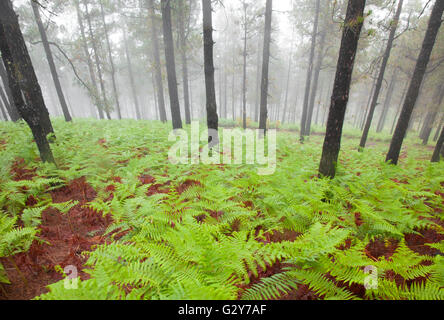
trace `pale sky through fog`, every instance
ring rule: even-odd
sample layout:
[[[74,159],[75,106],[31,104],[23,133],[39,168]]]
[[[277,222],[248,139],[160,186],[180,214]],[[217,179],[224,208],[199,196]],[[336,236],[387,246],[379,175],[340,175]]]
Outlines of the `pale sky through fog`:
[[[275,36],[279,38],[274,40],[285,45],[291,38],[292,29],[291,24],[286,13],[292,9],[292,4],[294,0],[273,0],[273,19],[278,22],[279,33]],[[54,22],[59,25],[64,25],[69,30],[77,29],[77,20],[75,12],[67,13],[66,12],[62,15],[51,17]],[[225,8],[234,7],[238,7],[242,0],[222,0],[223,4]],[[429,0],[407,0],[403,10],[405,14],[407,8],[417,2],[421,3],[422,6],[426,4]],[[30,0],[13,0],[14,5],[18,6],[25,4],[29,4]],[[214,5],[215,12],[212,14],[216,17],[219,10],[225,10],[221,5]],[[42,0],[43,2],[47,2],[51,3],[51,0]],[[258,0],[263,2],[265,6],[265,0]],[[377,15],[378,14],[375,10],[373,14]],[[44,11],[42,15],[47,16]],[[214,23],[220,23],[222,22],[216,21]]]

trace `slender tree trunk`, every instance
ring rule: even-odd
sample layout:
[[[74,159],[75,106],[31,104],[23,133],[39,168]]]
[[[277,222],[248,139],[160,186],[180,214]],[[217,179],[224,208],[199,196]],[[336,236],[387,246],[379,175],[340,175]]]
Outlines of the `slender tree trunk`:
[[[178,94],[178,89],[176,72],[175,59],[173,37],[172,33],[171,12],[171,0],[162,0],[161,3],[162,11],[163,33],[164,42],[165,48],[165,54],[167,71],[168,85],[173,126],[174,129],[182,129],[182,123],[179,99]]]
[[[45,105],[40,87],[20,28],[17,16],[10,0],[0,1],[0,50],[5,67],[8,75],[8,79],[11,86],[19,83],[19,88],[11,87],[12,92],[22,91],[27,103],[19,104],[18,100],[14,99],[18,111],[29,126],[31,130],[39,151],[42,162],[48,162],[55,163],[53,155],[47,137],[48,134],[53,131],[48,112]]]
[[[439,30],[442,23],[442,17],[444,9],[444,1],[441,0],[436,1],[430,18],[428,27],[421,50],[410,85],[402,111],[387,155],[386,161],[396,165],[398,162],[400,152],[404,138],[406,134],[410,119],[419,94],[420,89],[427,67],[436,39]]]
[[[85,29],[80,9],[80,5],[79,0],[74,0],[78,20],[82,41],[82,45],[87,63],[92,86],[91,94],[95,104],[98,111],[99,117],[100,119],[104,119],[104,114],[102,109],[100,106],[99,90],[98,89],[96,77],[94,71],[93,65],[90,54],[88,48],[88,44],[86,36]]]
[[[397,81],[397,70],[396,68],[393,72],[392,78],[390,82],[384,103],[384,106],[378,122],[377,131],[379,133],[383,131],[385,124],[387,118],[388,112],[390,108],[393,95]]]
[[[6,96],[3,91],[3,89],[0,85],[0,95],[2,99],[0,99],[0,109],[3,117],[5,121],[8,121],[8,117],[5,109],[8,104],[7,99],[6,101]]]
[[[256,60],[257,64],[256,73],[256,82],[255,103],[255,116],[254,120],[255,122],[259,122],[260,107],[260,87],[261,79],[260,75],[261,75],[261,46],[261,38],[259,35],[258,38],[257,56]]]
[[[267,129],[268,107],[267,108],[268,98],[269,76],[270,45],[271,41],[272,10],[273,8],[273,0],[267,0],[266,3],[265,21],[264,42],[263,50],[262,67],[261,90],[260,120],[259,128],[261,132],[265,133]]]
[[[354,64],[364,17],[365,0],[349,0],[340,49],[335,80],[327,126],[319,172],[320,176],[334,178],[336,174],[336,167],[341,144],[342,131],[346,109],[349,97],[349,93]]]
[[[222,117],[223,111],[222,106],[223,108],[222,91],[222,71],[223,70],[219,69],[218,76],[218,84],[219,102],[220,114]]]
[[[442,127],[443,129],[444,123],[444,114],[441,118],[441,121],[440,121],[438,126],[434,137],[433,140],[435,143],[438,140],[441,129]]]
[[[4,116],[5,120],[8,120],[8,118],[6,114],[6,110],[9,115],[11,108],[12,107],[7,98],[5,92],[0,84],[0,100],[2,103],[2,113],[3,111],[5,112]]]
[[[424,129],[424,131],[422,135],[423,145],[427,145],[431,134],[433,129],[433,125],[435,122],[438,114],[439,108],[441,105],[444,99],[444,84],[441,84],[440,86],[436,88],[435,99],[434,99],[436,104],[435,105],[429,113],[429,115],[428,119],[425,124]]]
[[[316,0],[315,17],[313,29],[312,34],[311,46],[309,60],[309,65],[308,65],[306,81],[304,99],[303,105],[303,109],[301,121],[301,128],[300,137],[302,143],[306,134],[306,124],[307,120],[310,91],[313,69],[314,59],[316,43],[318,31],[319,18],[320,10],[320,0]]]
[[[154,99],[153,98],[154,102],[156,111],[156,120],[162,121],[161,118],[160,113],[160,109],[158,101],[156,97],[157,88],[156,87],[156,77],[154,73],[152,75],[152,84]]]
[[[313,82],[310,94],[311,95],[308,107],[308,111],[307,120],[305,127],[305,133],[308,137],[311,132],[311,126],[315,100],[318,88],[319,77],[322,66],[323,60],[323,54],[327,32],[328,31],[324,29],[321,34],[318,51],[317,63],[315,67],[315,71],[313,79]]]
[[[360,127],[361,131],[365,129],[364,128],[370,107],[370,106],[375,89],[377,80],[377,78],[375,78],[373,82],[372,87],[370,91],[369,97],[364,114],[361,120],[361,124]]]
[[[396,124],[397,119],[400,113],[401,109],[403,105],[404,100],[409,86],[408,82],[407,82],[403,91],[403,93],[396,112],[393,122],[391,130],[391,133],[392,135]]]
[[[115,70],[114,61],[112,55],[112,51],[111,44],[109,38],[108,30],[107,25],[105,19],[105,14],[102,2],[104,0],[99,0],[101,17],[104,29],[106,44],[107,42],[107,49],[109,60],[110,66],[110,70],[112,82],[113,92],[117,111],[118,119],[122,118],[120,105],[119,98],[115,76]]]
[[[82,0],[85,8],[85,14],[88,26],[90,39],[92,44],[93,52],[95,59],[96,66],[101,90],[103,108],[107,116],[108,120],[111,120],[110,109],[108,105],[108,100],[107,96],[103,77],[101,64],[97,47],[97,45],[92,27],[91,19],[89,14],[88,3],[86,0]]]
[[[209,139],[210,147],[219,144],[219,138],[217,134],[218,128],[218,119],[216,99],[214,74],[213,47],[214,43],[213,38],[212,13],[211,0],[202,0],[203,18],[203,28],[204,50],[204,62],[205,76],[206,98],[207,124],[209,131]]]
[[[228,92],[227,94],[228,86],[228,77],[226,68],[224,68],[224,119],[228,119],[228,109],[227,111],[228,105]]]
[[[282,124],[284,124],[285,123],[287,110],[288,105],[289,87],[291,78],[292,64],[293,51],[294,43],[294,38],[293,38],[291,43],[291,47],[290,52],[288,65],[286,86],[284,102],[284,108],[282,120]],[[293,32],[294,34],[294,29]]]
[[[233,65],[232,82],[232,111],[233,121],[236,121],[235,103],[235,62],[234,49],[233,52]]]
[[[7,95],[10,108],[6,105],[7,110],[10,117],[13,122],[19,121],[21,117],[18,112],[16,105],[19,104],[23,104],[23,99],[20,92],[19,101],[16,103],[14,100],[14,96],[12,92],[11,87],[18,87],[18,85],[10,85],[7,73],[2,61],[0,61],[0,77],[2,80],[6,94]]]
[[[184,102],[185,112],[186,124],[191,124],[191,116],[190,105],[189,90],[188,69],[187,54],[186,56],[187,48],[187,39],[185,33],[185,28],[184,17],[185,11],[184,0],[179,0],[179,7],[178,18],[180,45],[180,49],[182,64],[182,76],[184,96]]]
[[[158,107],[160,115],[160,119],[163,123],[167,121],[166,109],[165,105],[164,92],[161,67],[159,47],[157,31],[156,23],[155,8],[154,0],[149,0],[149,12],[151,23],[151,40],[153,48],[153,52],[152,52],[154,60],[155,73],[157,93],[157,99]]]
[[[57,72],[53,57],[49,44],[45,29],[42,22],[39,10],[38,5],[35,1],[31,0],[31,3],[36,21],[42,41],[52,77],[56,90],[61,107],[66,121],[68,122],[73,121],[69,111],[63,92]]]
[[[367,118],[360,144],[360,150],[363,150],[365,148],[368,136],[371,126],[375,110],[378,103],[378,100],[384,78],[386,68],[388,63],[395,38],[397,28],[399,23],[399,19],[402,11],[403,0],[399,0],[397,11],[395,15],[393,23],[391,24],[391,28],[389,37],[378,78],[375,88],[375,90],[369,112]]]
[[[324,85],[322,85],[320,90],[319,99],[318,97],[319,101],[317,104],[316,112],[315,123],[317,125],[318,125],[320,109],[321,109],[322,98],[324,94],[323,93],[324,89]]]
[[[444,126],[441,131],[441,133],[434,151],[431,162],[435,163],[440,161],[440,158],[443,152],[444,142]]]
[[[126,26],[123,27],[124,44],[126,57],[129,76],[130,81],[130,85],[135,107],[137,120],[141,120],[141,114],[139,102],[137,96],[137,92],[134,77],[132,66],[131,59],[128,46],[128,41],[126,31]]]
[[[243,51],[243,76],[242,97],[242,119],[243,127],[245,130],[247,125],[246,116],[246,100],[247,88],[246,84],[247,78],[247,8],[248,6],[246,2],[243,3],[244,11],[244,33],[243,44],[244,42]]]

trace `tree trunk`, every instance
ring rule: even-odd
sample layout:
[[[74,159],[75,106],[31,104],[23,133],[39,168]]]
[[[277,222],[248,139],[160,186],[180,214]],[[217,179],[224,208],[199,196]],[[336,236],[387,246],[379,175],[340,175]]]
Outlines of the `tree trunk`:
[[[137,96],[137,92],[136,88],[135,83],[132,66],[131,59],[128,46],[128,41],[126,31],[126,26],[123,27],[124,44],[126,57],[129,76],[130,81],[130,85],[135,107],[137,120],[141,120],[142,116],[141,115],[139,102]]]
[[[14,85],[19,84],[19,88],[14,87],[10,89],[13,92],[22,91],[27,103],[21,104],[14,100],[19,113],[27,123],[31,130],[39,151],[42,162],[48,162],[55,163],[54,159],[47,137],[47,135],[53,131],[48,112],[45,105],[40,87],[20,28],[17,16],[10,0],[0,1],[0,49],[10,85]],[[20,82],[16,81],[20,78]]]
[[[441,129],[442,127],[443,129],[444,123],[444,114],[441,118],[441,121],[440,121],[438,126],[436,130],[435,137],[434,135],[433,141],[436,142],[438,140]]]
[[[7,99],[6,101],[6,96],[3,91],[3,89],[0,85],[0,95],[2,99],[0,99],[0,109],[3,117],[5,121],[8,121],[8,117],[5,109],[8,104]]]
[[[434,102],[436,103],[430,112],[429,111],[428,119],[425,124],[424,129],[424,131],[422,135],[423,145],[427,145],[431,134],[433,129],[433,125],[435,122],[438,114],[439,108],[441,105],[444,99],[444,84],[443,84],[436,88],[436,90]]]
[[[6,112],[6,110],[9,115],[11,109],[11,105],[8,100],[4,90],[3,91],[3,87],[0,84],[0,100],[2,103],[2,113],[4,113],[4,116],[5,120],[9,120],[8,119]]]
[[[392,78],[389,86],[388,89],[384,103],[384,106],[378,122],[377,131],[379,133],[383,131],[388,113],[389,110],[391,105],[391,102],[397,81],[397,70],[396,68],[393,72]]]
[[[178,89],[175,64],[174,49],[173,37],[172,33],[171,12],[171,0],[161,0],[162,14],[163,30],[163,34],[165,49],[165,54],[167,71],[168,85],[172,118],[173,125],[173,129],[182,129],[182,123],[179,99],[178,94]]]
[[[209,131],[209,141],[211,147],[219,143],[219,138],[216,134],[218,127],[218,119],[216,99],[214,74],[213,49],[214,44],[213,39],[212,13],[211,0],[202,0],[203,18],[203,29],[204,51],[204,62],[205,76],[206,98],[207,124]]]
[[[35,1],[31,0],[31,3],[35,18],[39,31],[47,59],[50,69],[51,74],[56,90],[61,107],[66,121],[69,122],[73,120],[69,112],[68,108],[63,92],[57,72],[52,53],[50,48],[45,29],[42,22],[38,6],[39,6]]]
[[[441,133],[434,151],[431,162],[433,162],[435,163],[440,161],[440,158],[443,152],[444,144],[444,126],[441,131]]]
[[[102,109],[100,106],[100,99],[98,96],[99,93],[96,79],[93,67],[93,65],[88,48],[87,37],[86,39],[85,29],[80,9],[80,5],[79,0],[74,0],[76,10],[82,41],[82,45],[87,63],[92,86],[92,91],[90,88],[90,93],[93,99],[95,104],[98,111],[99,117],[100,119],[104,119],[104,114]]]
[[[259,35],[258,38],[257,56],[256,60],[257,64],[256,71],[256,78],[255,107],[255,115],[254,120],[255,122],[259,122],[260,107],[260,83],[261,63],[260,65],[261,59],[261,54],[260,56],[261,48],[261,38]]]
[[[421,50],[404,104],[390,147],[389,151],[387,155],[386,161],[396,165],[398,162],[400,152],[405,135],[408,127],[412,112],[418,98],[419,92],[427,67],[435,42],[439,30],[442,22],[442,17],[444,9],[444,0],[439,0],[435,2],[429,22],[428,27]]]
[[[242,119],[243,127],[245,130],[247,125],[246,118],[246,99],[247,89],[246,85],[247,77],[247,6],[248,6],[246,2],[243,3],[244,11],[244,35],[243,42],[244,40],[243,53],[243,73],[242,100]]]
[[[282,124],[284,124],[286,119],[286,115],[288,106],[289,86],[291,78],[292,64],[292,60],[294,43],[294,39],[293,37],[291,44],[290,54],[289,58],[287,74],[285,95],[284,102],[284,109],[282,119]],[[294,29],[293,32],[294,34]]]
[[[157,98],[158,107],[160,115],[160,119],[162,122],[166,122],[167,118],[165,105],[164,92],[161,67],[159,47],[157,31],[156,22],[155,9],[154,0],[149,0],[149,13],[151,21],[151,40],[153,48],[153,53],[155,72],[156,83],[157,93]]]
[[[268,112],[267,108],[268,98],[269,76],[270,45],[271,41],[272,10],[273,4],[273,0],[267,0],[266,3],[265,21],[264,42],[263,50],[262,67],[261,90],[260,116],[260,121],[259,128],[261,132],[265,133],[267,129],[267,124]]]
[[[109,60],[113,91],[117,111],[118,119],[122,118],[120,105],[117,87],[115,76],[115,68],[113,59],[112,54],[112,50],[110,42],[109,37],[107,26],[105,19],[105,15],[102,0],[99,0],[101,17],[104,29],[106,44],[107,42],[107,49]]]
[[[308,111],[307,120],[305,127],[305,133],[308,137],[311,132],[311,126],[314,109],[314,106],[316,95],[318,88],[319,77],[322,66],[323,58],[323,53],[325,44],[325,40],[327,33],[327,29],[322,31],[318,51],[318,55],[317,62],[314,75],[313,82],[310,94],[311,95],[308,107]]]
[[[180,45],[180,49],[182,64],[182,76],[184,96],[184,102],[185,112],[186,124],[191,124],[191,118],[190,103],[189,90],[188,69],[188,65],[186,52],[187,50],[187,39],[185,35],[185,29],[184,16],[185,12],[184,7],[184,0],[179,0],[179,7],[178,18]]]
[[[235,103],[235,63],[234,48],[233,51],[233,66],[232,83],[232,111],[233,121],[236,121]]]
[[[346,109],[349,97],[349,93],[354,64],[359,40],[364,18],[365,0],[349,0],[339,54],[335,81],[331,101],[330,111],[328,117],[326,133],[320,165],[319,172],[320,176],[334,178],[336,174],[336,167],[341,144],[342,131]]]
[[[101,91],[103,103],[103,109],[104,109],[107,116],[108,120],[111,120],[110,110],[109,109],[107,96],[101,67],[97,45],[92,28],[92,25],[89,13],[88,4],[86,0],[83,0],[84,5],[85,9],[85,14],[88,26],[90,39],[92,44],[93,52],[95,59],[96,66],[98,73],[99,80]]]
[[[391,133],[392,135],[396,124],[397,119],[399,115],[405,98],[408,88],[408,82],[407,82],[403,91],[400,102],[399,103],[395,116],[393,122],[391,130]]]
[[[384,78],[386,68],[388,63],[395,38],[397,28],[399,23],[399,19],[402,11],[403,0],[399,0],[397,11],[393,20],[387,45],[384,55],[377,82],[375,88],[375,90],[370,108],[367,118],[362,137],[360,143],[360,150],[363,150],[365,148],[368,136],[371,126],[375,110],[378,103],[378,100]]]
[[[7,104],[6,107],[9,115],[11,119],[11,121],[15,122],[19,120],[21,118],[18,112],[16,105],[18,103],[23,104],[23,99],[20,92],[19,98],[18,96],[19,100],[17,103],[14,101],[14,96],[12,92],[11,87],[18,87],[18,85],[14,85],[12,86],[10,85],[7,73],[2,61],[0,61],[0,77],[2,80],[6,94],[7,95],[10,108],[9,109]]]
[[[156,90],[157,92],[156,85],[156,77],[154,73],[152,73],[152,84],[154,99],[152,100],[154,100],[156,115],[156,120],[162,121],[160,115],[159,104],[157,99],[156,98]]]
[[[228,101],[227,103],[228,97],[228,92],[227,94],[228,86],[228,77],[226,68],[224,68],[224,119],[228,119],[228,109],[227,111],[228,105]]]
[[[318,125],[319,121],[319,115],[321,107],[322,100],[324,88],[324,87],[323,83],[320,90],[320,92],[318,100],[319,102],[317,104],[315,120],[315,124]]]
[[[302,143],[306,134],[306,127],[308,111],[308,107],[310,94],[310,90],[313,70],[314,59],[316,43],[317,36],[318,32],[318,28],[320,9],[320,0],[316,0],[315,17],[313,29],[312,34],[310,54],[309,59],[309,63],[307,71],[305,90],[301,122],[301,127],[300,138]]]

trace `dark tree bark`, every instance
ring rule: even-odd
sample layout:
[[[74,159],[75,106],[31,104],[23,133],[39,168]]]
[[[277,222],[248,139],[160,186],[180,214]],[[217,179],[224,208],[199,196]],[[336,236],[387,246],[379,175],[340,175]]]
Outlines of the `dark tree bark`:
[[[180,51],[182,63],[182,77],[184,97],[184,103],[186,124],[191,124],[191,116],[190,106],[189,87],[188,72],[187,51],[187,39],[185,33],[185,28],[184,17],[185,11],[184,0],[179,0],[178,24],[180,43]]]
[[[115,70],[114,61],[112,55],[112,50],[109,38],[108,30],[107,25],[105,19],[105,14],[102,2],[102,0],[99,0],[101,17],[104,29],[106,44],[107,42],[107,50],[109,59],[112,84],[114,97],[117,111],[118,119],[122,118],[120,105],[119,98],[115,76]]]
[[[152,52],[154,60],[155,75],[156,83],[157,95],[157,99],[158,107],[160,115],[160,119],[162,122],[166,122],[167,118],[165,105],[164,92],[161,67],[159,47],[157,31],[156,23],[155,8],[154,0],[149,0],[149,12],[151,23],[151,39],[153,48],[153,52]]]
[[[397,70],[396,68],[393,72],[392,78],[390,82],[384,103],[383,109],[382,111],[378,122],[377,131],[379,133],[383,131],[387,117],[389,109],[390,109],[391,102],[396,85],[397,81]]]
[[[271,32],[272,18],[272,14],[273,0],[266,0],[265,22],[264,41],[263,51],[262,66],[261,89],[260,117],[259,129],[264,131],[261,132],[266,132],[267,128],[267,124],[268,112],[267,108],[268,98],[269,76],[269,64],[270,54]]]
[[[441,133],[434,151],[431,162],[433,162],[435,163],[440,161],[440,157],[443,156],[444,140],[444,126],[441,131]]]
[[[442,23],[442,17],[444,9],[444,0],[437,0],[432,11],[427,30],[422,47],[421,51],[418,58],[415,69],[399,120],[393,137],[391,143],[389,151],[386,158],[386,161],[391,163],[397,165],[402,144],[405,137],[412,113],[418,97],[420,88],[426,71],[427,67],[436,39],[439,30]]]
[[[443,129],[444,123],[444,114],[441,118],[441,121],[440,121],[438,126],[434,137],[433,140],[435,143],[438,140],[441,129],[442,127]]]
[[[40,14],[38,5],[35,0],[31,0],[31,3],[36,21],[42,41],[45,52],[50,69],[51,74],[56,90],[61,107],[66,121],[68,122],[73,121],[69,111],[63,92],[57,72],[57,71],[46,33],[46,31],[43,25]]]
[[[137,92],[134,77],[131,59],[130,52],[129,54],[128,41],[126,31],[126,26],[123,26],[124,45],[125,49],[125,53],[126,57],[129,76],[132,95],[134,103],[134,108],[135,106],[137,120],[141,120],[141,114],[139,102],[137,96]]]
[[[83,1],[85,9],[85,14],[88,26],[90,39],[92,44],[93,52],[95,59],[96,66],[100,85],[102,98],[103,102],[103,107],[107,116],[107,119],[110,120],[111,118],[106,91],[102,72],[100,59],[99,56],[97,44],[95,39],[88,7],[88,1],[84,0]]]
[[[81,12],[79,0],[74,1],[75,4],[78,22],[82,40],[82,45],[87,62],[92,88],[92,92],[90,92],[94,100],[94,104],[95,104],[98,111],[99,117],[100,119],[104,119],[104,114],[102,108],[100,107],[99,96],[98,98],[99,92],[97,82],[90,54],[88,48],[88,44],[86,36],[85,29]]]
[[[174,129],[182,129],[182,123],[179,99],[178,94],[178,90],[175,61],[174,46],[172,31],[171,14],[171,0],[161,0],[162,14],[163,30],[163,34],[165,49],[165,54],[167,71],[168,85],[173,126]]]
[[[368,136],[371,126],[375,110],[378,103],[379,96],[384,78],[386,68],[388,63],[395,38],[397,28],[399,23],[399,19],[402,11],[403,0],[399,0],[397,11],[395,15],[394,19],[392,23],[389,37],[380,70],[377,82],[376,83],[375,90],[372,101],[367,118],[362,137],[360,143],[360,150],[363,150],[365,148]]]
[[[318,88],[320,72],[322,67],[324,51],[325,43],[326,36],[328,31],[325,27],[323,31],[322,31],[319,43],[318,52],[317,62],[315,68],[314,76],[310,94],[310,99],[308,107],[308,111],[307,120],[305,127],[305,133],[308,137],[311,133],[311,126],[314,109],[315,100]]]
[[[316,0],[315,17],[313,29],[312,34],[310,54],[309,59],[309,63],[307,71],[305,90],[303,106],[301,122],[301,126],[300,137],[302,143],[306,134],[306,127],[308,111],[308,107],[310,95],[311,84],[313,69],[315,52],[318,29],[320,9],[320,0]]]
[[[40,87],[20,28],[17,16],[10,0],[0,1],[0,49],[10,85],[19,85],[19,88],[12,87],[11,92],[22,92],[27,102],[20,104],[14,99],[18,111],[29,126],[31,130],[39,151],[42,162],[48,162],[55,163],[53,155],[47,137],[47,135],[53,131],[48,112],[45,105]]]
[[[15,122],[19,120],[21,118],[16,107],[16,104],[14,100],[14,97],[11,90],[7,73],[2,61],[0,61],[0,77],[4,85],[4,87],[6,94],[8,98],[9,107],[9,109],[7,104],[6,106],[9,115],[11,119],[11,121]],[[23,105],[23,100],[20,92],[20,98],[18,103],[22,103]]]
[[[408,82],[407,82],[403,91],[400,102],[399,103],[395,116],[393,122],[391,130],[391,134],[393,134],[393,130],[394,131],[397,119],[401,111],[402,106],[407,92],[409,86]]]
[[[219,137],[215,133],[218,129],[218,120],[215,86],[214,74],[213,47],[214,43],[213,38],[212,13],[211,0],[202,0],[203,18],[203,30],[204,52],[205,85],[206,89],[206,100],[207,120],[207,124],[209,131],[209,141],[211,147],[219,143]]]
[[[320,176],[334,178],[336,174],[336,166],[340,149],[343,124],[347,105],[349,97],[349,93],[354,64],[359,40],[364,18],[365,0],[349,0],[342,38],[336,74],[327,124],[326,135],[324,142],[322,156],[319,171]]]

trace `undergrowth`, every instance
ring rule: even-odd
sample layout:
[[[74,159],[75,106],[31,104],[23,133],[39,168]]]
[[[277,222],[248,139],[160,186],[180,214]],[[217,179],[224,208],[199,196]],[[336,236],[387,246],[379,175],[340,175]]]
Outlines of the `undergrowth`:
[[[77,120],[71,124],[55,121],[56,141],[52,146],[58,166],[44,165],[38,161],[38,154],[27,128],[22,124],[0,123],[3,142],[0,147],[0,257],[8,257],[28,250],[33,241],[39,241],[39,228],[41,213],[50,206],[66,214],[76,202],[53,204],[49,192],[83,176],[97,192],[97,197],[85,206],[105,215],[112,215],[113,221],[106,233],[109,241],[84,254],[88,256],[85,272],[91,277],[80,281],[77,290],[66,290],[63,281],[50,285],[49,292],[35,299],[278,299],[296,292],[305,284],[319,299],[444,299],[443,197],[444,165],[429,163],[431,150],[417,145],[415,138],[409,138],[398,167],[384,163],[387,144],[371,142],[363,153],[358,153],[353,131],[343,142],[337,178],[331,181],[316,176],[322,145],[322,136],[313,136],[302,146],[294,132],[278,133],[277,170],[272,176],[259,176],[254,165],[173,165],[168,162],[168,150],[172,143],[168,141],[169,125],[146,121],[107,121]],[[18,159],[23,159],[22,167],[33,173],[30,180],[14,180],[14,168]],[[424,230],[432,230],[438,240],[414,246],[409,239],[413,234],[424,238]],[[370,275],[377,278],[377,287],[365,289]],[[0,282],[7,283],[8,279],[0,263]],[[370,265],[377,273],[366,272]]]

